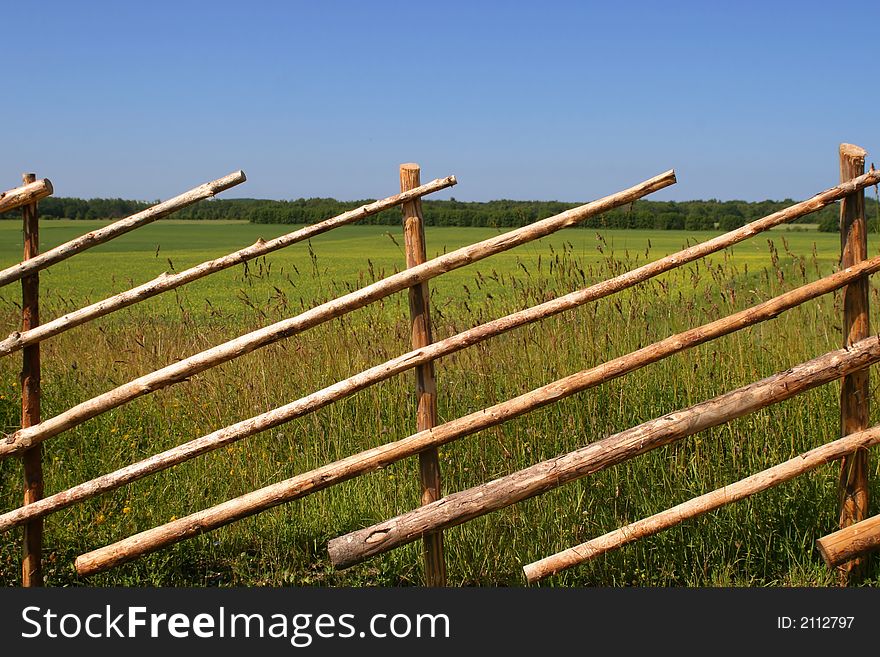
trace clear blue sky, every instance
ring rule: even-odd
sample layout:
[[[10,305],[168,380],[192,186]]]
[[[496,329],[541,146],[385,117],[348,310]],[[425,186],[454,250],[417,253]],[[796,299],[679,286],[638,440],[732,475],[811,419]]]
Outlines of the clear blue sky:
[[[419,161],[423,180],[455,173],[460,183],[450,194],[463,200],[526,199],[589,200],[675,167],[680,183],[654,199],[804,198],[837,182],[837,145],[844,140],[864,146],[880,165],[880,96],[876,68],[880,43],[880,7],[871,2],[539,2],[292,2],[10,2],[3,5],[4,98],[0,104],[0,189],[16,186],[24,169],[52,179],[58,196],[163,199],[241,167],[250,180],[224,195],[269,198],[328,196],[344,199],[379,197],[396,192],[398,163]]]

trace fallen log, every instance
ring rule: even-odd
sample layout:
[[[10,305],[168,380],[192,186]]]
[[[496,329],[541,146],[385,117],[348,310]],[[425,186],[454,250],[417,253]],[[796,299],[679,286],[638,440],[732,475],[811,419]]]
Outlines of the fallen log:
[[[336,568],[345,568],[372,556],[411,542],[427,532],[442,530],[521,501],[709,428],[722,424],[853,372],[880,361],[880,338],[873,336],[844,349],[833,351],[783,372],[680,411],[674,412],[603,439],[572,452],[534,465],[496,480],[453,494],[392,519],[332,540],[327,544],[331,559]]]
[[[222,178],[202,185],[176,197],[97,230],[92,231],[47,251],[31,259],[12,266],[0,271],[0,288],[27,275],[46,268],[78,253],[103,243],[144,225],[151,223],[176,211],[244,182],[246,178],[243,171],[238,171]]]
[[[54,192],[51,182],[47,179],[41,179],[33,182],[27,183],[20,187],[0,193],[0,213],[4,213],[31,204],[49,196]]]
[[[880,443],[880,425],[870,429],[849,435],[808,451],[785,462],[741,480],[610,532],[525,566],[524,572],[530,584],[611,551],[674,526],[783,483],[830,462]]]
[[[825,536],[817,540],[817,547],[823,559],[829,567],[835,567],[846,563],[857,556],[880,548],[880,515],[876,515]]]
[[[454,175],[443,179],[438,179],[412,190],[359,207],[336,216],[268,241],[259,240],[255,244],[232,253],[197,265],[175,274],[164,273],[151,281],[55,319],[31,330],[14,333],[0,342],[0,357],[4,356],[85,323],[209,275],[308,239],[337,227],[351,223],[426,194],[441,190],[457,183]]]
[[[519,325],[547,303],[483,325],[422,348],[416,349],[281,407],[216,431],[28,505],[0,515],[0,531],[5,531],[32,519],[44,516],[157,472],[308,414],[390,377],[459,350]],[[540,389],[549,401],[556,401],[550,395],[556,387],[563,387],[572,394],[633,371],[662,358],[733,331],[771,319],[787,309],[843,286],[856,279],[880,268],[880,256],[856,266],[811,283],[718,321],[693,329]],[[507,407],[521,409],[516,399],[438,427],[435,431],[443,431],[442,443],[486,427],[496,417],[499,423],[509,418]],[[519,319],[520,324],[512,322],[511,318]],[[476,418],[476,424],[467,419]]]
[[[674,171],[669,171],[628,189],[569,210],[554,216],[454,251],[393,275],[295,316],[247,334],[138,378],[70,409],[33,427],[18,430],[0,441],[0,458],[5,458],[141,396],[180,382],[196,374],[369,304],[375,301],[444,273],[537,239],[579,222],[591,216],[628,203],[675,183]]]

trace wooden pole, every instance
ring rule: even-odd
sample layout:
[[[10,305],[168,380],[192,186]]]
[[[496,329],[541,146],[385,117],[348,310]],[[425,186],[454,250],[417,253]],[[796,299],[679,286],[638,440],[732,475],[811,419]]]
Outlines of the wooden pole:
[[[272,252],[398,205],[408,200],[446,188],[456,184],[454,175],[443,179],[439,179],[413,190],[364,205],[331,218],[267,241],[259,240],[254,244],[227,255],[199,264],[180,272],[172,274],[164,273],[151,281],[78,310],[46,323],[30,331],[15,333],[0,342],[0,357],[9,354],[30,344],[34,344],[87,322],[212,274]]]
[[[587,561],[596,557],[694,518],[778,485],[856,451],[880,443],[880,425],[871,429],[841,438],[806,452],[787,461],[734,483],[697,497],[671,508],[525,566],[524,571],[528,581],[532,583]]]
[[[0,458],[7,457],[109,410],[144,395],[185,380],[191,376],[364,306],[377,300],[452,270],[545,236],[597,214],[630,202],[674,183],[674,172],[670,171],[625,190],[509,232],[456,250],[417,266],[410,268],[300,314],[247,334],[143,376],[72,408],[34,427],[19,430],[0,441]]]
[[[40,423],[41,397],[40,381],[41,377],[40,349],[38,344],[24,350],[21,377],[22,399],[21,425],[23,429]],[[23,526],[22,587],[39,587],[43,584],[42,565],[42,545],[43,523],[41,518],[35,518]],[[24,476],[24,505],[30,505],[43,497],[42,445],[37,445],[22,453]],[[21,279],[22,291],[22,330],[29,330],[39,324],[39,274],[35,272]],[[39,255],[39,221],[36,201],[22,206],[24,243],[23,260],[27,261]],[[26,173],[22,175],[25,186],[31,186],[36,180],[36,174]]]
[[[416,422],[416,431],[429,430],[438,424],[436,383],[433,361],[415,367],[417,417]],[[420,199],[402,205],[406,264],[408,268],[423,264],[427,259],[423,216]],[[427,281],[409,289],[409,302],[413,350],[433,343],[432,327],[429,302],[430,295]],[[423,537],[423,554],[426,586],[441,587],[446,585],[446,568],[443,547],[443,533],[431,533]],[[441,498],[441,478],[438,448],[432,448],[419,453],[419,468],[422,504],[428,504]],[[403,193],[420,185],[420,167],[412,162],[400,166],[400,188]]]
[[[846,527],[817,540],[817,547],[826,564],[830,567],[837,567],[853,560],[858,556],[880,548],[880,514]]]
[[[168,545],[326,488],[341,482],[383,467],[431,447],[436,447],[506,421],[647,364],[659,352],[653,352],[649,358],[643,353],[636,358],[621,359],[565,378],[513,399],[397,441],[376,447],[269,486],[211,508],[144,532],[76,559],[79,573],[88,574],[109,568]],[[698,423],[703,406],[708,419],[714,409],[726,410],[733,402],[755,400],[759,408],[789,396],[837,378],[842,374],[880,361],[880,344],[876,338],[855,344],[850,350],[829,353],[762,382],[732,393],[732,401],[722,397],[713,405],[708,402],[689,413],[688,419]],[[780,312],[779,306],[764,307],[763,312],[740,316],[741,320],[751,319],[755,323]],[[672,353],[683,350],[688,342],[680,335],[664,341]],[[420,508],[432,510],[451,498],[447,497]],[[807,385],[798,384],[801,378],[811,383]],[[667,423],[678,416],[667,416]],[[690,337],[697,337],[694,329]]]
[[[370,557],[410,542],[427,532],[448,528],[548,491],[568,482],[631,459],[646,452],[750,413],[880,361],[880,340],[875,336],[854,344],[850,348],[831,352],[783,372],[680,411],[674,412],[595,442],[575,451],[534,465],[509,475],[451,495],[382,523],[330,540],[328,547],[332,563],[339,568],[348,567]]]
[[[4,213],[26,205],[30,205],[40,200],[49,196],[53,193],[53,188],[51,182],[47,179],[33,180],[21,187],[0,193],[0,213]]]
[[[839,482],[840,506],[839,527],[845,528],[866,518],[868,513],[868,450],[860,450],[842,459]],[[841,267],[849,267],[867,258],[867,230],[864,189],[842,199],[840,213],[841,251]],[[865,369],[851,374],[842,380],[840,398],[841,435],[845,436],[863,430],[868,426],[869,408],[869,371]],[[870,335],[868,282],[866,278],[850,283],[843,291],[843,343],[845,347]],[[839,153],[841,183],[864,175],[866,152],[858,146],[841,144]],[[857,582],[863,574],[865,564],[861,558],[840,566],[840,583],[845,586],[849,581]]]
[[[250,418],[177,446],[111,473],[98,477],[46,498],[35,504],[0,514],[0,531],[5,531],[37,516],[44,516],[144,477],[308,414],[390,377],[498,334],[539,317],[535,311],[555,308],[555,300],[474,328],[423,348],[414,350],[283,406]],[[854,279],[880,267],[880,256],[854,267],[813,282],[718,322],[678,335],[617,360],[558,382],[568,389],[575,385],[591,386],[632,371],[665,355],[669,355],[730,331],[773,318],[786,309],[843,286]],[[456,424],[448,423],[434,429],[435,433],[459,430]],[[443,443],[453,440],[458,434],[449,437],[444,433]],[[417,447],[400,458],[419,452],[422,448]]]
[[[211,197],[218,193],[246,181],[244,171],[238,171],[222,178],[202,185],[183,194],[102,228],[88,233],[47,251],[31,259],[0,271],[0,288],[29,274],[46,268],[78,253],[103,243],[137,228],[143,226],[203,199]]]

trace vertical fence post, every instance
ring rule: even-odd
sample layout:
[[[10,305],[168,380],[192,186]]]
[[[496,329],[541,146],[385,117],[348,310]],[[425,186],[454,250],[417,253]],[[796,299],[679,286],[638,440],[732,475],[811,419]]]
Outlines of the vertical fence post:
[[[427,261],[421,200],[415,199],[402,205],[406,261],[407,269]],[[417,432],[437,426],[437,404],[435,376],[433,362],[416,367],[417,417]],[[409,302],[412,330],[412,347],[417,348],[429,345],[433,342],[429,305],[429,289],[426,281],[409,289]],[[425,585],[430,586],[446,586],[446,574],[442,531],[425,535],[423,540],[425,573]],[[421,490],[421,501],[423,505],[441,498],[441,483],[438,448],[433,448],[419,454]],[[408,191],[420,185],[420,169],[417,164],[409,163],[400,165],[400,192]]]
[[[842,460],[839,483],[840,511],[839,525],[843,528],[865,519],[868,511],[868,450],[861,449]],[[867,258],[867,232],[864,191],[860,191],[842,199],[840,213],[841,251],[841,267],[846,268]],[[868,368],[844,377],[842,381],[840,402],[841,418],[841,432],[843,436],[866,429],[869,421],[869,377]],[[848,347],[854,342],[869,337],[868,277],[864,277],[843,288],[843,328],[844,346]],[[839,152],[841,183],[864,174],[866,150],[850,144],[841,144]],[[840,581],[842,585],[858,580],[864,570],[864,557],[840,566]]]
[[[23,364],[21,374],[22,404],[21,427],[28,427],[40,423],[40,345],[36,344],[23,349]],[[41,587],[43,578],[41,553],[42,547],[43,521],[38,517],[23,526],[22,587]],[[30,504],[43,497],[42,445],[38,444],[23,453],[24,485],[24,505]],[[29,330],[39,325],[39,274],[35,273],[22,278],[22,331]],[[27,260],[39,254],[39,232],[37,202],[22,207],[24,246],[23,259]],[[23,183],[28,184],[36,181],[36,174],[26,172],[23,176]]]

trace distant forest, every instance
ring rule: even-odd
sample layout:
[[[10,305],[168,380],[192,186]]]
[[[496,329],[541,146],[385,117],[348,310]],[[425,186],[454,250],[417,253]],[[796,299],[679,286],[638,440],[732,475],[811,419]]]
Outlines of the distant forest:
[[[730,230],[793,204],[792,199],[781,201],[764,201],[756,202],[707,200],[658,202],[642,200],[588,219],[581,226],[592,228],[715,230]],[[307,224],[322,220],[369,202],[369,200],[345,202],[327,198],[312,198],[283,201],[252,199],[211,199],[178,211],[172,216],[179,219],[206,220],[236,219],[259,223]],[[485,202],[466,202],[451,200],[422,200],[426,225],[458,226],[519,227],[559,213],[578,204],[552,201],[523,201],[501,200]],[[50,197],[40,201],[40,216],[45,219],[113,219],[125,217],[149,207],[150,203],[119,199],[84,199]],[[839,210],[837,205],[831,205],[818,212],[801,218],[797,223],[819,224],[819,231],[838,232]],[[400,223],[400,210],[395,208],[364,219],[359,223],[393,225]],[[866,195],[866,212],[872,232],[880,230],[877,202],[873,192]],[[19,213],[11,212],[0,216],[5,219],[19,218]]]

